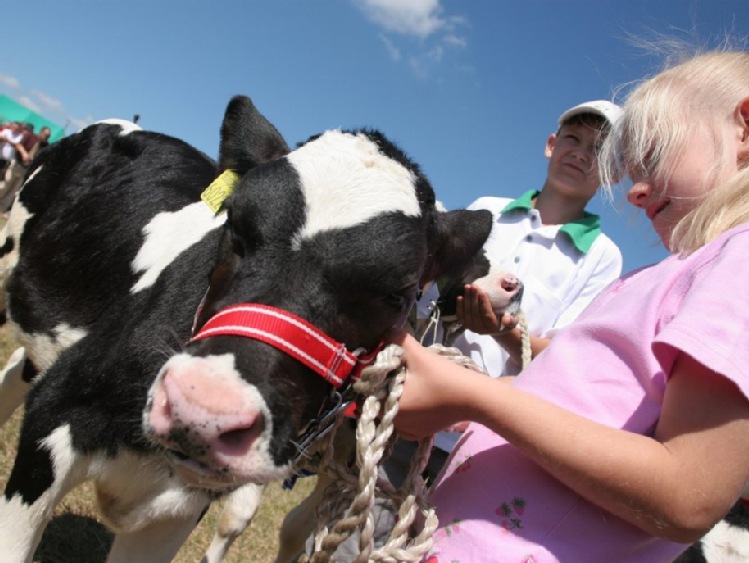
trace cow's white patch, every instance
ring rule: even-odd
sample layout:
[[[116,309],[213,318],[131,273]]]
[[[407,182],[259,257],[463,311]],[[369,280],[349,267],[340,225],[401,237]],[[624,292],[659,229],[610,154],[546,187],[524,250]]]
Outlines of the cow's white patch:
[[[231,493],[224,504],[217,529],[206,552],[204,560],[208,563],[219,563],[224,561],[226,553],[233,542],[248,526],[255,514],[259,505],[265,485],[253,483],[249,483]],[[291,558],[285,559],[278,557],[278,561],[292,560]]]
[[[28,561],[41,535],[41,530],[44,523],[44,519],[37,505],[28,505],[23,502],[20,496],[16,495],[9,499],[4,496],[0,495],[0,550],[5,561]]]
[[[40,442],[50,453],[53,464],[55,478],[55,482],[61,485],[72,480],[76,482],[80,481],[82,475],[76,475],[74,469],[74,465],[77,460],[77,457],[72,447],[72,443],[70,429],[69,425],[63,425],[54,430],[49,436]]]
[[[200,201],[187,206],[175,212],[163,212],[158,214],[144,227],[143,232],[145,240],[131,266],[135,274],[143,272],[137,283],[129,291],[134,294],[153,285],[163,270],[169,266],[181,253],[200,240],[209,232],[223,224],[226,219],[226,214],[214,215],[204,202]]]
[[[26,222],[32,217],[29,212],[17,199],[12,207],[6,223],[0,233],[0,247],[5,246],[9,240],[13,240],[13,247],[11,251],[0,258],[0,306],[5,309],[5,285],[13,269],[17,265],[19,257],[19,250],[21,235],[24,229]]]
[[[729,525],[725,520],[720,520],[712,529],[701,541],[703,551],[706,561],[710,562],[731,563],[744,563],[749,560],[749,533],[746,529]]]
[[[124,136],[136,131],[140,131],[143,129],[136,124],[130,121],[116,118],[110,118],[95,122],[94,125],[99,124],[105,124],[118,125],[122,128],[118,136]]]
[[[45,166],[41,165],[36,168],[28,177],[23,183],[19,191],[20,192],[23,188],[25,186],[35,178],[41,171],[44,167]]]
[[[336,130],[327,132],[316,140],[303,146],[289,154],[287,158],[295,168],[300,177],[306,202],[307,217],[304,226],[294,237],[293,248],[299,248],[301,241],[322,232],[345,228],[364,223],[378,215],[396,212],[415,217],[419,216],[420,210],[415,188],[415,177],[412,172],[396,161],[381,153],[377,145],[363,134],[354,135]]]
[[[210,499],[204,491],[196,490],[187,490],[171,473],[161,456],[148,455],[144,456],[121,450],[114,459],[104,455],[97,455],[92,458],[87,475],[95,481],[99,506],[106,523],[117,532],[131,533],[151,524],[155,520],[188,517],[200,512]]]
[[[74,486],[80,482],[83,476],[81,464],[75,464],[78,460],[71,446],[70,428],[67,424],[56,429],[40,444],[49,450],[52,461],[54,477],[48,488],[30,505],[24,503],[20,495],[15,495],[9,499],[0,496],[0,551],[4,561],[24,561],[31,560],[31,556],[40,538],[45,522],[59,500]]]
[[[25,349],[19,346],[11,355],[8,359],[5,367],[0,373],[0,425],[2,425],[22,402],[31,384],[24,381],[22,377],[24,365],[26,358]]]
[[[53,329],[53,336],[46,334],[24,332],[20,326],[14,323],[11,318],[14,331],[20,344],[26,348],[27,355],[40,372],[46,371],[63,351],[83,338],[87,335],[87,331],[72,327],[64,322]]]

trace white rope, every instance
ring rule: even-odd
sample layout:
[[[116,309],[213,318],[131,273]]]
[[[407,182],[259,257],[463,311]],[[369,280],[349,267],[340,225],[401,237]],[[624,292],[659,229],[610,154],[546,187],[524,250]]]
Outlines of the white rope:
[[[324,452],[318,465],[335,478],[323,495],[323,499],[318,506],[314,539],[314,551],[310,557],[304,555],[298,560],[302,563],[329,562],[337,548],[357,530],[360,534],[358,563],[370,561],[420,561],[432,548],[432,537],[439,523],[434,510],[426,500],[427,490],[422,475],[428,461],[434,437],[419,441],[409,472],[403,484],[397,490],[388,481],[378,478],[378,468],[389,455],[396,437],[393,432],[393,421],[398,411],[398,401],[402,393],[406,372],[402,348],[389,344],[377,357],[373,364],[364,369],[359,380],[354,386],[355,391],[365,398],[361,407],[356,430],[356,463],[353,467],[333,461],[332,440],[344,416],[339,417],[335,428],[315,446],[315,450]],[[391,502],[398,515],[396,523],[383,546],[374,548],[374,522],[372,512],[376,497]],[[483,372],[476,364],[457,349],[434,344],[431,349],[464,367]],[[525,317],[520,311],[518,325],[521,331],[523,367],[531,360],[530,342]]]
[[[517,314],[518,320],[517,326],[521,333],[521,369],[525,369],[528,366],[532,359],[532,353],[530,339],[530,335],[528,330],[526,314],[520,309]]]

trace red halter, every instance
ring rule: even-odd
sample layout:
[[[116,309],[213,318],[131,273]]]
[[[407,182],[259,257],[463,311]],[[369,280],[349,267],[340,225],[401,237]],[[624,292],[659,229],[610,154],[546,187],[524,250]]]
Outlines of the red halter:
[[[264,305],[252,303],[245,303],[224,308],[209,319],[196,335],[192,338],[191,342],[214,336],[231,335],[247,337],[264,342],[288,354],[316,372],[337,388],[341,387],[349,377],[357,378],[363,369],[374,361],[382,346],[382,342],[368,353],[364,354],[359,351],[349,352],[343,344],[336,341],[303,319],[283,310]]]

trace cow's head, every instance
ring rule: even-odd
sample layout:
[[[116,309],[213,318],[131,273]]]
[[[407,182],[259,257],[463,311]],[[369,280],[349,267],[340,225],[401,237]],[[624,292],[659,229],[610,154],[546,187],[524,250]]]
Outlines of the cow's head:
[[[495,313],[500,319],[505,313],[518,316],[524,289],[522,281],[493,261],[491,256],[482,248],[468,261],[463,260],[452,267],[435,273],[431,281],[427,282],[417,307],[412,310],[409,319],[409,327],[414,335],[424,344],[434,344],[451,345],[454,340],[464,329],[457,318],[457,299],[463,295],[465,285],[470,283],[483,291],[488,295]],[[473,228],[479,228],[482,233],[484,228],[481,224],[474,224]]]
[[[312,138],[290,153],[279,133],[258,113],[248,98],[238,96],[229,103],[223,123],[220,168],[234,170],[240,178],[233,194],[224,203],[227,219],[204,304],[196,319],[196,332],[227,308],[241,303],[271,307],[312,325],[351,352],[373,351],[388,328],[403,322],[422,283],[442,273],[464,269],[481,248],[492,226],[489,212],[438,212],[432,187],[415,163],[377,131],[329,131]],[[144,416],[145,433],[170,452],[176,469],[188,483],[207,488],[222,488],[250,481],[267,481],[285,476],[297,452],[297,440],[306,423],[318,415],[331,393],[332,384],[283,349],[258,339],[223,333],[195,340],[166,363],[151,390]]]

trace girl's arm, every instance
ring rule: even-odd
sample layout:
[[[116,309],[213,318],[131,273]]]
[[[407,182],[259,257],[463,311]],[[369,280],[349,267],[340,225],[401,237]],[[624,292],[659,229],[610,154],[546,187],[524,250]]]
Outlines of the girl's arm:
[[[402,331],[394,331],[391,340],[404,348],[408,373],[395,424],[400,434],[409,439],[420,438],[461,420],[474,420],[501,435],[560,481],[593,503],[653,535],[684,543],[695,541],[707,532],[729,509],[749,479],[749,402],[731,382],[709,370],[686,355],[681,355],[675,363],[666,391],[661,418],[655,433],[655,439],[608,427],[572,413],[515,387],[468,370],[424,348]],[[497,478],[501,480],[501,468],[497,468]]]

